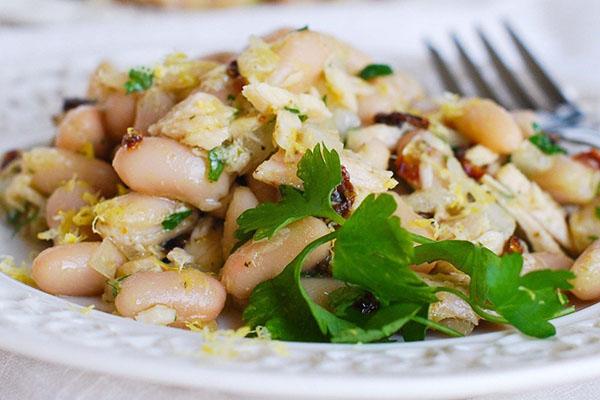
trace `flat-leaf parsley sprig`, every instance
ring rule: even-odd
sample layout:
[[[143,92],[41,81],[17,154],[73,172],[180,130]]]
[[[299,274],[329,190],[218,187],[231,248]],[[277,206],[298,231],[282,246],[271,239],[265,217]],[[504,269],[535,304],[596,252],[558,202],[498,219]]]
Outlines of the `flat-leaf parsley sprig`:
[[[310,243],[277,277],[256,286],[244,314],[244,319],[251,327],[266,326],[274,339],[301,341],[326,341],[348,343],[364,343],[385,340],[398,332],[407,340],[424,340],[426,329],[433,329],[451,336],[461,336],[458,332],[427,318],[430,305],[438,301],[436,292],[447,291],[462,298],[484,319],[512,325],[527,335],[543,338],[553,335],[555,330],[548,320],[572,311],[561,291],[570,288],[569,280],[574,277],[570,272],[546,270],[531,272],[521,277],[522,257],[516,253],[499,257],[486,248],[463,241],[431,241],[413,234],[402,228],[398,217],[394,216],[396,202],[389,194],[369,195],[347,220],[341,217],[331,207],[331,193],[341,181],[339,157],[336,152],[318,146],[312,151],[308,151],[299,163],[298,176],[303,180],[304,192],[288,186],[282,187],[283,199],[278,203],[267,203],[246,212],[239,218],[239,236],[253,234],[256,240],[270,237],[284,226],[307,216],[317,216],[336,222],[338,229]],[[325,307],[313,302],[301,284],[302,266],[306,258],[316,248],[333,240],[332,277],[347,284],[329,295],[329,304]],[[411,269],[411,265],[441,260],[447,261],[471,277],[469,296],[451,288],[430,287]]]
[[[251,234],[256,239],[270,238],[278,231],[284,227],[307,216],[312,216],[326,218],[339,224],[344,224],[344,219],[333,208],[331,198],[333,192],[342,181],[340,158],[336,151],[323,148],[318,144],[312,151],[308,150],[301,159],[298,165],[297,175],[304,183],[303,191],[287,185],[281,185],[279,189],[283,199],[277,203],[263,203],[256,208],[245,211],[237,220],[239,228],[235,235],[239,239],[247,238]]]

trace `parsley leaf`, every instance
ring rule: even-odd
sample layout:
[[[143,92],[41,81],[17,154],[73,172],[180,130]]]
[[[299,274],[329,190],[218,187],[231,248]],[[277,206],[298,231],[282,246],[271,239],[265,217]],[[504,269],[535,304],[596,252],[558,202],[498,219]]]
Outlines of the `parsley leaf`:
[[[296,31],[301,32],[301,31],[305,31],[309,30],[309,26],[307,25],[306,25],[302,27],[296,30]]]
[[[240,240],[253,232],[256,240],[272,237],[278,231],[284,227],[307,216],[327,218],[340,224],[344,224],[344,220],[333,208],[331,202],[331,195],[341,181],[341,164],[337,152],[323,148],[319,144],[312,151],[308,150],[298,164],[297,176],[304,182],[304,192],[291,186],[283,185],[279,187],[283,199],[277,203],[262,203],[256,208],[245,211],[237,220],[239,226],[236,236]]]
[[[360,77],[365,80],[370,80],[381,76],[385,76],[393,74],[393,70],[389,65],[383,64],[370,64],[360,71],[359,74]]]
[[[211,149],[208,153],[208,161],[209,159],[208,168],[208,175],[209,181],[214,182],[218,181],[225,168],[225,163],[222,157],[221,146]]]
[[[547,321],[570,311],[565,305],[564,297],[559,289],[571,289],[569,280],[575,277],[570,271],[558,271],[544,270],[531,272],[521,277],[523,260],[521,254],[513,253],[499,257],[486,248],[463,241],[442,241],[422,245],[415,248],[415,264],[444,260],[471,276],[470,295],[467,300],[479,315],[494,322],[510,323],[526,335],[541,338],[555,335],[555,327]],[[500,318],[487,314],[486,310],[496,311]]]
[[[595,207],[595,214],[596,218],[600,219],[600,206],[596,206],[598,207]]]
[[[538,124],[535,123],[532,125],[535,132],[535,134],[530,137],[529,140],[532,143],[537,147],[544,153],[549,155],[556,154],[566,154],[567,152],[564,148],[557,144],[547,133],[543,132]]]
[[[328,341],[340,343],[364,343],[382,340],[396,333],[420,311],[420,306],[416,304],[396,304],[385,307],[366,317],[359,324],[343,319],[312,301],[301,284],[300,275],[303,263],[310,252],[320,245],[335,238],[335,232],[310,243],[280,275],[257,286],[251,295],[249,304],[243,314],[244,319],[250,327],[265,326],[269,331],[273,339],[297,341]]]
[[[165,218],[162,222],[162,226],[164,230],[169,231],[173,230],[182,222],[187,218],[192,215],[193,211],[191,210],[187,210],[180,212],[174,213]]]
[[[410,267],[413,257],[413,243],[411,235],[400,226],[400,219],[392,214],[396,208],[396,203],[392,196],[385,194],[377,196],[369,195],[339,230],[333,252],[332,268],[333,276],[337,279],[360,286],[372,293],[386,306],[393,301],[400,301],[410,303],[429,303],[438,301],[433,288],[427,285]]]
[[[154,77],[154,72],[148,68],[143,67],[136,68],[130,69],[128,75],[129,79],[124,85],[127,94],[144,91],[148,89],[153,85]]]

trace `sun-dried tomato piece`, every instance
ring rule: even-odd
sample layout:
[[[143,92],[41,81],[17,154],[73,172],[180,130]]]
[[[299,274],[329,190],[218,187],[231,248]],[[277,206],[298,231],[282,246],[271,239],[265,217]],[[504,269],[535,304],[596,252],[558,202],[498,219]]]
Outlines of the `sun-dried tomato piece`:
[[[393,112],[389,113],[379,113],[374,116],[374,123],[380,123],[401,128],[406,122],[416,128],[424,129],[428,128],[430,123],[427,118],[407,113],[399,112]]]
[[[474,164],[466,158],[466,152],[468,149],[468,147],[459,147],[453,149],[456,157],[459,161],[463,169],[468,176],[476,180],[480,180],[487,172],[487,166],[479,166]]]
[[[349,174],[344,165],[341,168],[342,181],[336,188],[332,194],[331,199],[334,210],[343,217],[348,217],[356,197],[356,192],[350,180]]]
[[[122,142],[122,146],[124,146],[129,150],[134,150],[143,140],[143,136],[136,130],[132,128],[130,128],[127,133],[123,137]]]
[[[419,160],[414,158],[401,155],[396,160],[396,174],[414,188],[419,187],[420,183]]]
[[[592,148],[591,150],[584,152],[579,153],[573,156],[574,160],[581,162],[588,166],[597,170],[600,170],[600,150],[596,149],[597,148]]]
[[[517,253],[522,254],[526,251],[525,250],[523,243],[521,239],[514,235],[512,235],[507,241],[504,246],[503,250],[503,254]]]
[[[4,153],[1,164],[0,165],[0,169],[4,169],[6,167],[12,162],[15,160],[20,158],[22,154],[21,151],[17,150],[11,150]]]

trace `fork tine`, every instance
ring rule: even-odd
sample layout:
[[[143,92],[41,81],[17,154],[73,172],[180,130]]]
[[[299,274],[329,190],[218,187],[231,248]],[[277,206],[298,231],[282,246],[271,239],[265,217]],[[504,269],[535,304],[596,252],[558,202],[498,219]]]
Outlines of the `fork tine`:
[[[439,75],[446,90],[454,94],[463,95],[464,93],[457,80],[453,73],[450,70],[447,63],[440,54],[438,50],[434,47],[430,41],[426,40],[425,44],[432,59],[435,67]]]
[[[489,40],[481,28],[477,28],[477,33],[485,48],[492,62],[500,77],[509,90],[510,95],[512,96],[518,107],[532,109],[536,108],[535,102],[508,67],[496,50],[494,48]]]
[[[564,95],[560,89],[554,81],[545,71],[527,48],[521,39],[517,35],[508,21],[503,21],[504,27],[508,33],[516,47],[521,57],[537,82],[551,102],[553,107],[570,103],[568,99]]]
[[[451,36],[454,43],[460,55],[461,60],[466,68],[467,72],[474,82],[480,96],[494,100],[496,103],[501,104],[501,103],[496,94],[483,77],[478,68],[467,53],[457,35],[454,32]]]

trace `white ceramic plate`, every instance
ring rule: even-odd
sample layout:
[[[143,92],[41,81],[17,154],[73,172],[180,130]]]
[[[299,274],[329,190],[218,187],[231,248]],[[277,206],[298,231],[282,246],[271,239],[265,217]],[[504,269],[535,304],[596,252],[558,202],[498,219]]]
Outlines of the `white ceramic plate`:
[[[323,344],[276,344],[267,342],[222,338],[207,343],[198,333],[148,326],[97,311],[82,313],[80,307],[0,276],[0,347],[37,358],[108,373],[185,386],[192,386],[245,394],[326,398],[368,398],[445,399],[547,386],[600,376],[600,306],[594,306],[557,321],[558,335],[548,340],[530,340],[510,330],[459,339],[438,339],[420,343],[352,346]],[[342,9],[331,6],[319,8],[264,8],[210,13],[188,17],[170,16],[161,21],[145,16],[134,21],[114,16],[103,24],[73,24],[48,30],[4,32],[0,47],[0,151],[50,140],[53,130],[49,117],[60,108],[61,96],[84,94],[86,76],[100,59],[110,58],[124,64],[142,65],[178,48],[194,54],[228,48],[239,49],[248,33],[263,32],[281,25],[304,26],[334,32],[383,60],[408,69],[432,84],[421,48],[423,34],[441,41],[449,26],[466,32],[474,21],[486,25],[497,38],[497,16],[511,16],[548,61],[561,61],[562,69],[551,66],[563,81],[572,82],[585,92],[600,87],[597,76],[575,73],[570,64],[578,54],[590,55],[585,71],[600,59],[586,47],[577,52],[576,34],[556,22],[570,19],[561,2],[511,2],[486,8],[487,2],[416,2],[353,4]],[[0,254],[10,254],[25,260],[31,248],[0,225]],[[203,345],[220,356],[201,351]],[[598,12],[578,13],[593,18]],[[579,23],[580,28],[594,24]]]

